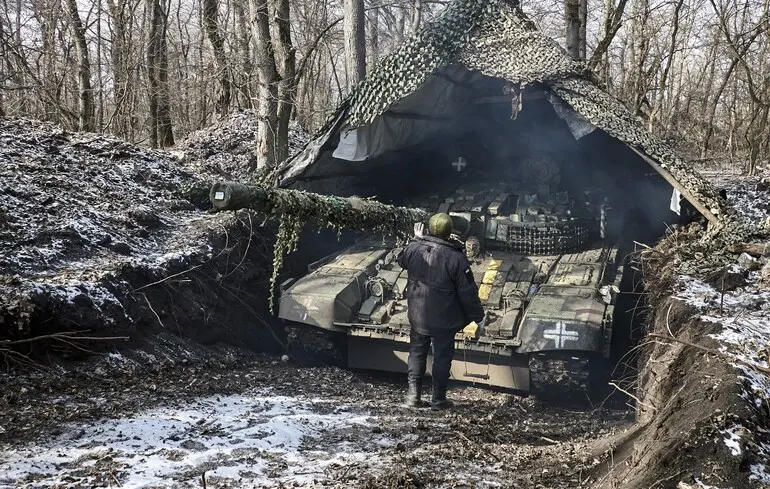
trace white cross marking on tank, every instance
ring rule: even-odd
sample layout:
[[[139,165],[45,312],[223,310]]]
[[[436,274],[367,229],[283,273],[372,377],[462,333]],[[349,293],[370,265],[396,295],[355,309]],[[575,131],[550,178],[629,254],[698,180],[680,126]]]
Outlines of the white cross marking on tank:
[[[464,170],[467,165],[467,161],[464,157],[460,156],[456,161],[452,162],[452,166],[454,167],[457,172]]]
[[[554,340],[557,348],[563,348],[566,341],[576,341],[580,338],[578,332],[574,331],[568,331],[564,323],[560,321],[556,324],[556,328],[542,331],[545,338]]]

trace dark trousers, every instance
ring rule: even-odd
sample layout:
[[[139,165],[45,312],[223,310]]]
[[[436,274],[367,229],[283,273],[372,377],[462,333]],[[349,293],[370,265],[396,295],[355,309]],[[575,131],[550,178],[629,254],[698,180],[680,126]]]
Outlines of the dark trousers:
[[[454,346],[455,331],[450,331],[428,335],[421,334],[412,328],[410,334],[410,349],[408,361],[408,378],[410,383],[417,382],[421,380],[426,371],[427,357],[429,353],[431,344],[433,345],[433,359],[432,374],[434,386],[446,388],[448,382],[451,364],[454,353]]]

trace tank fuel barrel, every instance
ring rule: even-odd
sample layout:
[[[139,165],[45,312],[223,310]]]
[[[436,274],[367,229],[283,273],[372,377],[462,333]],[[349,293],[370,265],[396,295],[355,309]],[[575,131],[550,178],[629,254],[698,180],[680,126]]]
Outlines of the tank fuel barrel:
[[[250,209],[272,215],[288,215],[296,218],[303,222],[314,221],[320,224],[327,224],[338,229],[365,231],[378,230],[404,236],[410,235],[416,222],[425,222],[430,215],[423,209],[400,207],[382,203],[372,199],[353,197],[345,198],[318,194],[292,189],[286,189],[257,185],[248,185],[237,182],[217,182],[210,188],[209,199],[216,210],[221,211],[229,210]]]

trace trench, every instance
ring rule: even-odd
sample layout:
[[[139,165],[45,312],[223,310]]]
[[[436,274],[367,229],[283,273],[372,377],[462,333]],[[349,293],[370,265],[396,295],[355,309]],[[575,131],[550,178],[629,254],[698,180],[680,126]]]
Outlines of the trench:
[[[266,314],[266,305],[253,304],[246,310],[210,285],[195,284],[152,292],[148,297],[161,321],[172,324],[175,308],[159,306],[161,296],[174,298],[177,304],[207,302],[230,312],[218,320],[228,323],[229,331],[191,317],[181,335],[198,341],[188,341],[147,324],[140,342],[100,358],[85,361],[85,369],[72,368],[66,375],[26,380],[22,377],[5,377],[7,410],[0,416],[0,484],[43,487],[98,485],[118,481],[124,486],[199,487],[204,477],[208,487],[395,487],[442,487],[448,485],[480,487],[569,487],[597,483],[608,473],[607,448],[633,428],[635,414],[624,398],[602,392],[580,405],[544,402],[504,390],[481,388],[463,383],[452,384],[450,394],[457,406],[446,413],[402,408],[405,375],[343,369],[309,357],[281,361],[281,344],[269,335],[254,336],[255,310]],[[306,236],[327,244],[295,255],[286,264],[286,273],[292,273],[334,248],[336,233],[320,234],[313,230]],[[231,274],[229,286],[255,298],[264,287],[266,273],[252,271]],[[265,254],[240,248],[230,259],[257,266]],[[224,261],[217,262],[207,275],[234,269]],[[629,327],[639,316],[627,315]],[[434,470],[449,463],[450,470]]]
[[[144,269],[124,269],[114,282],[104,283],[121,301],[131,320],[106,327],[98,316],[84,317],[81,310],[56,308],[65,303],[40,303],[31,324],[37,335],[63,328],[65,319],[133,338],[127,345],[88,344],[89,353],[68,350],[71,358],[39,376],[5,375],[0,429],[0,484],[41,487],[112,485],[182,487],[254,487],[513,487],[610,487],[616,446],[633,438],[635,415],[633,400],[613,388],[593,393],[581,403],[552,403],[498,389],[485,389],[463,383],[454,385],[449,395],[458,405],[448,412],[403,409],[404,375],[342,369],[309,354],[283,360],[287,338],[280,322],[269,314],[267,301],[274,229],[255,230],[240,212],[218,232],[204,236],[216,252],[214,260],[181,261],[158,277]],[[562,181],[610,189],[618,211],[614,234],[651,243],[663,231],[650,223],[666,221],[671,188],[626,147],[599,130],[576,141],[547,100],[532,100],[515,121],[505,105],[476,107],[475,112],[446,131],[434,131],[416,146],[379,155],[364,170],[342,175],[328,147],[317,173],[294,187],[351,195],[375,196],[387,202],[406,205],[426,193],[474,180],[529,177],[516,167],[497,163],[544,152],[566,170]],[[632,277],[621,288],[635,291],[621,296],[608,377],[630,392],[634,390],[637,364],[632,352],[645,322],[639,284]],[[282,277],[302,277],[308,264],[351,242],[354,236],[306,228],[296,253],[287,257]],[[473,173],[454,172],[448,163],[465,154]],[[163,280],[203,263],[181,281]],[[619,161],[633,162],[622,175],[613,164]],[[162,280],[137,294],[135,289]],[[538,134],[526,127],[542,127]],[[501,134],[517,134],[508,141]],[[498,139],[487,145],[490,134]]]

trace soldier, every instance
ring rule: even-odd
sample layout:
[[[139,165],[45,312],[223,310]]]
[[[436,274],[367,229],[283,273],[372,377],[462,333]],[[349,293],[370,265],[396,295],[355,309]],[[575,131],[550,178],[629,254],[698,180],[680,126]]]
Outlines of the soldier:
[[[432,372],[433,386],[431,407],[436,410],[449,408],[453,404],[445,398],[452,359],[454,354],[454,336],[473,320],[479,325],[479,331],[483,331],[484,312],[478,294],[478,289],[471,272],[468,260],[462,250],[449,241],[453,228],[452,220],[448,214],[435,214],[428,221],[429,236],[420,236],[409,244],[398,257],[399,265],[408,271],[408,283],[406,292],[410,325],[410,351],[408,361],[408,391],[405,405],[412,407],[425,406],[421,400],[422,380],[426,370],[426,364],[429,347],[433,344],[433,365]]]

